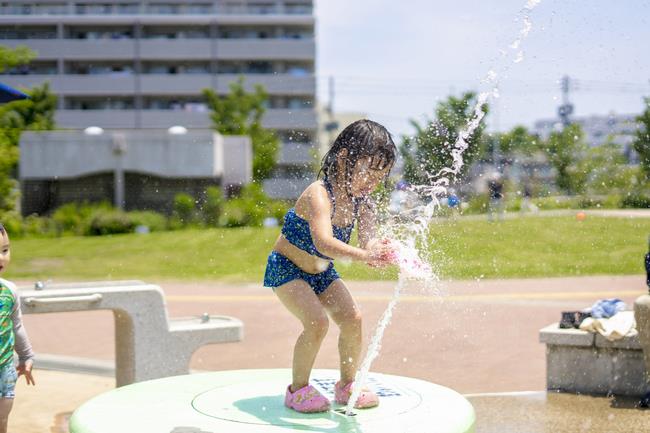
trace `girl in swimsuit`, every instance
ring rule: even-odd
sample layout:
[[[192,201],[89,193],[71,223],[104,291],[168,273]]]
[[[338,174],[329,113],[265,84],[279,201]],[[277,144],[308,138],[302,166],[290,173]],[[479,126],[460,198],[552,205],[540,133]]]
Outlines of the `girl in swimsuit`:
[[[286,389],[285,406],[301,412],[320,412],[330,410],[330,401],[308,382],[317,353],[328,329],[330,317],[339,327],[340,381],[335,384],[335,399],[338,404],[348,404],[362,348],[362,320],[360,310],[333,265],[334,259],[344,259],[364,262],[373,267],[381,267],[391,264],[395,255],[390,243],[375,238],[375,208],[369,195],[387,178],[396,158],[396,147],[389,132],[381,124],[368,120],[360,120],[349,125],[340,134],[323,160],[318,180],[308,186],[285,216],[282,231],[268,259],[264,282],[264,286],[272,288],[282,303],[303,324],[303,329],[294,346],[292,382]],[[364,390],[355,404],[357,408],[373,407],[379,403],[377,395],[369,390]],[[354,224],[357,224],[359,247],[348,245]]]

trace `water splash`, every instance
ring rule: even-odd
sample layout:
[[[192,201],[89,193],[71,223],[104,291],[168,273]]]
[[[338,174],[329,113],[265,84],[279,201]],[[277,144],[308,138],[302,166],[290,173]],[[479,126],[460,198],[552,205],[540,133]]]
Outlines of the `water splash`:
[[[429,199],[428,203],[417,207],[414,213],[415,217],[411,223],[385,227],[382,234],[391,239],[396,239],[397,253],[396,261],[399,266],[399,278],[392,297],[377,326],[367,350],[367,354],[356,374],[350,399],[345,410],[346,414],[350,415],[365,383],[372,363],[379,354],[384,331],[388,325],[406,282],[411,279],[418,280],[427,286],[439,279],[429,264],[430,260],[423,260],[422,255],[429,259],[428,255],[427,241],[429,237],[429,227],[436,212],[441,206],[441,198],[445,196],[449,185],[455,180],[464,165],[463,154],[469,146],[467,141],[479,126],[486,113],[483,109],[489,98],[499,98],[498,85],[499,73],[492,67],[481,82],[492,86],[486,91],[480,92],[470,120],[464,129],[460,131],[458,137],[451,150],[452,160],[452,167],[445,167],[435,174],[429,175],[430,185],[412,185],[411,190]],[[518,16],[522,21],[522,26],[516,39],[509,45],[510,51],[500,49],[502,66],[498,69],[500,73],[506,72],[513,63],[519,63],[524,59],[524,54],[520,47],[529,34],[533,26],[530,17],[532,10],[540,4],[542,0],[528,0]],[[516,56],[511,63],[502,61],[514,52]],[[420,243],[421,249],[417,248]]]

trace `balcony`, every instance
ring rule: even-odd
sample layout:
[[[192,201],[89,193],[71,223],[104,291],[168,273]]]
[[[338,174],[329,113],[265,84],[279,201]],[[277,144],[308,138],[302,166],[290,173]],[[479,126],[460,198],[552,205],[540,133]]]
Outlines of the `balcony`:
[[[14,87],[23,88],[31,88],[44,82],[49,82],[52,90],[55,94],[64,95],[87,95],[98,96],[121,95],[131,95],[135,93],[136,87],[136,79],[134,75],[114,73],[116,74],[88,75],[5,75],[1,76],[2,82]]]
[[[268,179],[263,182],[263,187],[266,194],[275,199],[294,199],[298,197],[306,187],[315,180],[316,176],[312,175],[313,176],[302,178],[274,178]]]
[[[228,60],[313,60],[315,57],[315,40],[268,39],[245,39],[241,40],[231,39],[218,39],[216,45],[216,53],[219,59]]]
[[[298,77],[286,74],[273,75],[269,74],[248,74],[244,75],[224,74],[215,75],[205,74],[139,74],[140,86],[141,91],[137,92],[137,75],[121,73],[111,73],[109,74],[85,75],[68,74],[64,75],[51,74],[47,75],[1,75],[1,81],[13,87],[24,88],[31,88],[44,82],[49,82],[54,93],[62,95],[93,96],[139,94],[148,95],[200,95],[202,90],[206,88],[213,88],[215,78],[217,93],[226,94],[229,90],[229,84],[243,76],[247,90],[251,92],[256,84],[262,85],[270,95],[312,95],[316,93],[314,76]]]
[[[53,40],[8,40],[2,41],[3,45],[13,48],[19,45],[24,45],[36,51],[38,60],[43,60],[63,58],[68,59],[99,60],[122,59],[132,59],[136,57],[136,45],[135,40],[129,39],[108,39],[86,40],[62,39],[57,39]]]
[[[281,148],[279,154],[278,163],[288,165],[305,165],[313,163],[316,160],[314,155],[316,148],[309,144],[301,144],[286,142],[281,144]]]
[[[108,129],[115,128],[168,128],[175,125],[181,125],[191,129],[208,129],[212,126],[209,117],[209,113],[196,112],[179,110],[56,110],[56,122],[59,127],[67,128],[82,129],[92,125]],[[285,130],[289,129],[312,130],[317,128],[316,114],[314,110],[295,110],[271,109],[266,112],[263,122],[264,127],[272,129],[280,129]]]

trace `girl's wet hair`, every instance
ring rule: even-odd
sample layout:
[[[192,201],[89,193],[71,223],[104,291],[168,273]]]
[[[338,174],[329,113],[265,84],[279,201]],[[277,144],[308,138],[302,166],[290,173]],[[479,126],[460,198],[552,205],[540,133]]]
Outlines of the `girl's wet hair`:
[[[5,234],[6,232],[6,231],[2,223],[0,221],[0,234]]]
[[[392,138],[387,129],[379,123],[370,120],[364,119],[356,121],[349,125],[340,133],[323,159],[319,175],[322,173],[326,179],[333,180],[337,179],[339,175],[339,166],[337,162],[341,151],[347,150],[343,166],[346,188],[349,194],[355,164],[361,159],[371,157],[370,168],[378,170],[383,170],[388,167],[385,180],[387,180],[389,172],[395,162],[397,150]]]

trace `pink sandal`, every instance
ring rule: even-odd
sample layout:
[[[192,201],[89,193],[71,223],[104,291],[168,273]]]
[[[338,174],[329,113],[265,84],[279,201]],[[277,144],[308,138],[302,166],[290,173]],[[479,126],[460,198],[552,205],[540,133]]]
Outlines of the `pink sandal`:
[[[379,400],[377,394],[370,390],[364,388],[359,395],[354,407],[357,409],[364,409],[378,406]],[[344,386],[342,386],[340,381],[335,384],[335,400],[337,404],[347,405],[351,396],[352,387],[353,381]]]
[[[330,401],[311,385],[308,385],[293,392],[291,392],[291,386],[287,387],[285,399],[285,406],[302,413],[309,413],[324,412],[330,410]]]

